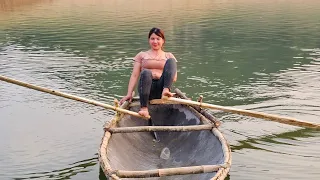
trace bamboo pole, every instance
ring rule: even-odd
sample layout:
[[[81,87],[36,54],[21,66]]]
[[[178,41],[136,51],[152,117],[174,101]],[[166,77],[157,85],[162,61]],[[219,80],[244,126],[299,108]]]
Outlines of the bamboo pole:
[[[215,172],[219,170],[221,168],[226,168],[226,166],[224,165],[203,165],[199,166],[195,166],[183,167],[172,168],[158,169],[142,171],[130,171],[120,170],[116,170],[116,175],[122,178],[136,178],[155,177],[161,177],[165,176],[182,175],[191,174],[208,173]]]
[[[133,96],[132,100],[140,100],[140,97],[138,96]],[[176,95],[176,93],[172,93],[173,97],[177,96]]]
[[[197,102],[189,100],[176,98],[172,97],[163,97],[164,102],[165,101],[169,101],[178,102],[182,104],[198,106],[201,108],[207,108],[225,111],[228,112],[236,113],[237,114],[255,117],[273,121],[286,124],[310,128],[320,129],[320,124],[303,121],[293,118],[275,115],[259,112],[248,110],[243,110],[230,107],[226,107],[207,103]]]
[[[148,117],[142,116],[135,112],[124,109],[106,104],[93,100],[91,100],[76,96],[49,89],[38,86],[33,85],[20,81],[16,80],[0,75],[0,80],[10,83],[14,84],[28,88],[43,92],[58,96],[74,100],[90,104],[102,107],[116,111],[134,116],[145,119],[150,119],[150,117]]]
[[[208,124],[204,125],[199,125],[181,126],[147,126],[129,127],[128,127],[108,128],[110,129],[106,128],[106,130],[112,133],[126,133],[141,132],[160,131],[177,131],[175,132],[182,131],[197,131],[206,130],[210,130],[215,126],[211,124]]]
[[[162,104],[180,104],[182,103],[170,101],[165,101],[161,99],[153,99],[149,101],[149,104],[153,105]],[[133,102],[129,104],[129,108],[130,107],[140,106],[140,102]]]

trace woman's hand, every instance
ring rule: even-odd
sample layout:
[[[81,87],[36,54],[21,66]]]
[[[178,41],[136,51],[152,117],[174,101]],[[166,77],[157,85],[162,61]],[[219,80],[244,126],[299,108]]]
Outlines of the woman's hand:
[[[133,97],[131,96],[133,95],[127,95],[125,96],[121,99],[119,103],[120,103],[121,106],[124,102],[129,100],[129,102],[131,102]]]

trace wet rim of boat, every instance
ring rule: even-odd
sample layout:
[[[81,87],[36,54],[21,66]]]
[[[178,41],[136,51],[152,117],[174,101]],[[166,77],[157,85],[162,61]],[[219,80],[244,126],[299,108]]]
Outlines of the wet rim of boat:
[[[108,161],[107,154],[107,150],[109,141],[112,135],[117,129],[117,122],[123,118],[124,114],[117,112],[113,119],[107,123],[104,127],[104,134],[102,138],[99,150],[99,160],[101,168],[105,175],[113,179],[118,180],[122,177],[128,178],[132,178],[141,177],[139,178],[156,177],[191,174],[203,173],[216,172],[215,176],[210,179],[212,180],[221,179],[225,179],[225,178],[230,170],[232,158],[231,157],[231,150],[229,145],[227,141],[216,125],[218,124],[216,119],[210,114],[198,107],[188,106],[191,111],[206,125],[205,129],[208,129],[208,125],[212,125],[210,129],[212,132],[218,139],[220,141],[224,157],[224,161],[222,164],[210,165],[191,166],[185,167],[169,168],[149,170],[141,171],[132,171],[116,170],[112,169]],[[138,132],[147,131],[146,129],[142,129],[138,130],[139,128],[143,128],[142,126],[138,127],[130,128],[120,132],[133,132],[135,128]],[[189,131],[184,128],[188,126],[181,127],[177,126],[170,130],[170,128],[164,131]],[[177,96],[183,99],[188,98],[178,89],[175,90]],[[126,109],[137,104],[125,102],[121,107]],[[152,104],[163,104],[162,100],[154,100],[149,103]],[[194,129],[188,129],[193,130],[201,128],[199,126]],[[154,126],[151,129],[159,127]]]

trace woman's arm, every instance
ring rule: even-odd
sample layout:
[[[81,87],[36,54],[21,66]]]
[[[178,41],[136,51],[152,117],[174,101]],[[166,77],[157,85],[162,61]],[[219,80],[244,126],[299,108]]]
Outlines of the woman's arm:
[[[132,93],[135,87],[140,74],[141,65],[140,63],[135,61],[134,64],[133,70],[129,81],[128,87],[127,96],[129,95],[132,96]]]
[[[141,62],[142,58],[141,54],[142,54],[141,52],[137,54],[134,59],[134,65],[130,79],[128,84],[128,88],[127,95],[122,98],[119,103],[121,104],[126,101],[128,100],[131,101],[132,99],[132,93],[136,85],[138,79],[140,75],[141,67]]]

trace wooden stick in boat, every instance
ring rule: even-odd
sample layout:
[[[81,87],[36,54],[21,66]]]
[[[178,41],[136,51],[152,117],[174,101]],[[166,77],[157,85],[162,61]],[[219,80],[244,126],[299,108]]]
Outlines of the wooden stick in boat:
[[[96,101],[68,94],[45,88],[42,87],[29,84],[3,76],[0,75],[0,80],[10,83],[14,84],[28,88],[51,94],[62,97],[78,101],[94,105],[102,107],[116,111],[128,114],[134,116],[146,119],[150,119],[150,117],[148,117],[142,116],[135,112],[124,109],[106,104]]]
[[[141,98],[138,96],[133,96],[132,100],[139,100]],[[177,96],[176,95],[176,93],[172,93],[173,97]]]
[[[204,165],[200,166],[196,166],[182,167],[172,168],[158,169],[142,171],[133,171],[117,170],[115,171],[116,175],[122,178],[135,178],[154,177],[161,177],[165,176],[182,175],[191,174],[208,173],[215,172],[219,170],[221,168],[226,168],[226,166],[222,165]]]
[[[126,133],[141,132],[160,131],[195,131],[206,130],[210,130],[215,126],[212,124],[207,124],[205,125],[198,125],[180,126],[147,126],[129,127],[125,127],[111,128],[105,130],[112,132],[110,133]]]
[[[297,126],[311,128],[320,129],[320,124],[299,120],[294,118],[281,116],[269,114],[261,112],[259,112],[248,110],[243,110],[230,107],[226,107],[207,103],[197,102],[189,100],[176,98],[172,97],[165,97],[161,98],[165,101],[169,101],[178,102],[182,104],[198,106],[202,108],[207,108],[225,111],[227,112],[236,113],[242,115],[250,116],[278,122],[281,123]]]

